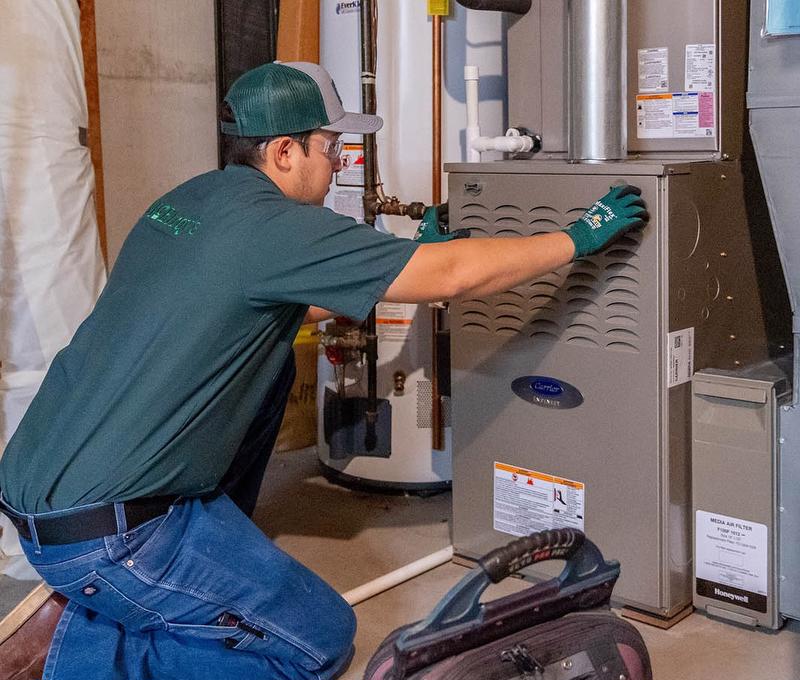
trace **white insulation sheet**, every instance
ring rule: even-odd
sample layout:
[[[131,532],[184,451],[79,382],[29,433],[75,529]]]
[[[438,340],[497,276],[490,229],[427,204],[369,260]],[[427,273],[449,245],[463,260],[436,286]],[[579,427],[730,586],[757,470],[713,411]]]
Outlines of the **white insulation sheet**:
[[[79,129],[88,127],[78,4],[75,0],[0,0],[0,227],[0,454],[15,430],[55,354],[68,343],[81,321],[90,311],[105,281],[105,270],[100,251],[94,201],[94,176],[88,148],[80,144]],[[16,533],[4,516],[0,516],[0,572],[20,578],[36,578],[21,554]]]

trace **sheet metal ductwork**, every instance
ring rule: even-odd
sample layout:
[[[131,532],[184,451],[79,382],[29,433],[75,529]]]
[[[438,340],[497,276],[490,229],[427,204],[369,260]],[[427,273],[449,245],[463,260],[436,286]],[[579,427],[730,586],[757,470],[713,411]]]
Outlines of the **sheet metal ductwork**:
[[[568,0],[567,7],[568,39],[568,117],[569,123],[568,148],[570,160],[613,160],[626,158],[627,153],[627,127],[625,106],[627,87],[626,69],[627,65],[627,0]]]
[[[797,453],[800,448],[800,227],[797,222],[800,211],[800,139],[797,134],[800,124],[800,27],[790,14],[798,11],[786,2],[751,2],[750,35],[750,62],[747,102],[751,135],[765,192],[793,314],[794,351],[793,356],[793,391],[791,403],[780,410],[777,485],[780,508],[779,609],[784,616],[800,618],[800,523],[800,463]],[[776,16],[766,16],[768,10]]]

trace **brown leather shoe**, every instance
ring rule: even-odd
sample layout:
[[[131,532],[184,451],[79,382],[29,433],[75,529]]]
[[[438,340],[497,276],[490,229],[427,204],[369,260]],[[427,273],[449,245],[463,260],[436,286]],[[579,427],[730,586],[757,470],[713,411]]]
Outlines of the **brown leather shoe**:
[[[67,601],[62,595],[52,592],[50,588],[44,584],[40,584],[6,617],[0,623],[0,680],[40,680],[53,633]]]

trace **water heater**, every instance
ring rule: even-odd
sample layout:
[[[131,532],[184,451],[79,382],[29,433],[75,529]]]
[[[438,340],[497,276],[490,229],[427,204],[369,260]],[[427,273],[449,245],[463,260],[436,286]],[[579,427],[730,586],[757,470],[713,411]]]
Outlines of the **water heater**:
[[[338,389],[337,383],[343,383],[348,398],[366,396],[366,367],[354,361],[337,381],[332,364],[322,355],[318,363],[319,456],[326,474],[335,480],[373,487],[428,492],[451,487],[451,435],[449,398],[443,397],[445,433],[443,450],[432,447],[431,323],[428,305],[379,303],[377,307],[378,355],[378,394],[391,411],[391,443],[381,456],[352,455],[359,451],[348,451],[348,440],[331,442],[330,430],[326,434],[326,394]],[[426,2],[377,1],[377,113],[384,118],[384,127],[377,133],[378,165],[384,191],[405,201],[431,202],[432,106],[432,66],[431,21],[426,12]],[[453,3],[451,15],[443,21],[444,38],[442,112],[444,134],[442,156],[447,162],[465,160],[465,88],[462,75],[465,63],[477,64],[484,75],[481,114],[486,123],[500,129],[505,118],[506,84],[503,62],[504,17],[497,13],[470,13]],[[320,61],[333,77],[346,109],[360,111],[360,2],[321,1]],[[360,135],[343,135],[349,167],[336,176],[325,204],[338,212],[363,220],[363,171]],[[404,237],[412,238],[418,224],[407,218],[379,216],[376,228]]]

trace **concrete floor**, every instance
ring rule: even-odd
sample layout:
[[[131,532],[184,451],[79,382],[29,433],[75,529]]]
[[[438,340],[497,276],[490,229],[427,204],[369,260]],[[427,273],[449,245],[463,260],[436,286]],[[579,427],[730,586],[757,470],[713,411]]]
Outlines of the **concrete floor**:
[[[450,494],[426,498],[375,495],[350,491],[330,484],[319,475],[313,450],[275,454],[269,469],[255,519],[278,545],[321,575],[341,593],[450,544]],[[651,654],[655,680],[800,680],[800,622],[791,622],[776,634],[750,630],[707,618],[697,612],[667,631],[637,623]],[[380,641],[397,626],[423,618],[439,598],[468,571],[451,562],[356,606],[358,625],[355,657],[344,680],[360,680],[367,662]],[[524,581],[509,579],[486,592],[490,598],[526,587]]]
[[[271,462],[254,519],[278,545],[321,575],[341,593],[450,544],[450,494],[425,498],[378,495],[351,491],[330,484],[320,476],[313,449],[274,455]],[[648,646],[656,680],[791,680],[800,679],[800,622],[791,622],[777,633],[753,631],[713,620],[696,613],[667,631],[636,623]],[[380,641],[395,627],[424,617],[435,602],[468,571],[450,562],[355,607],[359,625],[356,641],[356,654],[344,680],[360,680],[367,662]],[[0,577],[0,615],[29,588],[25,584]],[[526,587],[523,581],[509,579],[486,592],[491,598]]]

